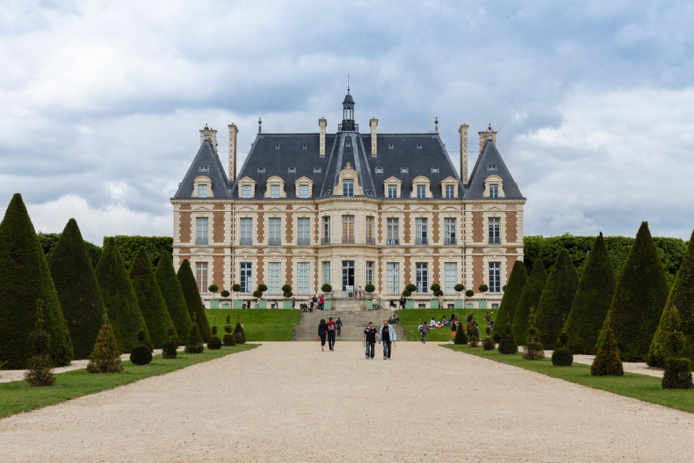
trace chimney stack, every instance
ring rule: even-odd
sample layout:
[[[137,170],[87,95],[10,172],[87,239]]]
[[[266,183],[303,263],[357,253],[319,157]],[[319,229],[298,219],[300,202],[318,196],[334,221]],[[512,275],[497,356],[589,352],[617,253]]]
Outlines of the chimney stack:
[[[479,154],[481,155],[482,152],[486,143],[489,139],[491,134],[491,141],[496,145],[496,136],[497,132],[493,130],[490,123],[488,129],[485,131],[478,132],[479,138]]]
[[[370,120],[371,136],[371,155],[375,157],[376,155],[377,157],[377,131],[378,121],[379,120],[374,117]]]
[[[468,185],[468,131],[469,125],[465,123],[459,127],[460,141],[460,175],[463,185]]]
[[[318,120],[319,124],[320,131],[319,152],[320,156],[326,156],[325,136],[326,134],[327,120],[323,117]]]
[[[238,129],[233,122],[232,124],[228,125],[229,131],[229,139],[228,168],[228,173],[229,181],[232,182],[236,181],[236,170],[237,148],[237,139]]]
[[[217,130],[210,128],[206,124],[205,128],[200,130],[200,145],[202,145],[205,139],[209,140],[213,148],[215,153],[217,153]]]

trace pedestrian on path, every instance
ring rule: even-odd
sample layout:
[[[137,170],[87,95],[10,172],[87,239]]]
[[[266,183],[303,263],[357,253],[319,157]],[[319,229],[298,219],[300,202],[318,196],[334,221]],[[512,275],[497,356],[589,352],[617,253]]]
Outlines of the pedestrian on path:
[[[327,322],[328,332],[327,330],[328,338],[328,343],[330,351],[334,351],[335,340],[336,332],[336,324],[333,320],[332,317],[329,317],[329,321]]]
[[[427,335],[429,331],[429,327],[426,321],[422,322],[421,322],[418,328],[421,336],[421,341],[422,343],[426,343],[426,341]]]
[[[375,353],[376,336],[378,331],[374,327],[372,322],[369,322],[368,326],[364,330],[362,339],[363,345],[366,349],[365,355],[367,360],[374,359]]]
[[[318,331],[318,335],[321,341],[321,350],[324,351],[324,349],[328,327],[324,319],[321,319],[319,324]]]
[[[450,325],[451,327],[451,336],[450,341],[454,341],[456,335],[457,325],[458,324],[457,320],[452,320]]]
[[[386,359],[390,360],[391,356],[391,347],[396,341],[396,335],[395,331],[393,327],[389,325],[387,320],[384,320],[382,325],[379,330],[379,343],[383,343],[383,359],[386,360]]]
[[[337,336],[341,336],[341,331],[343,324],[343,323],[340,318],[341,317],[338,317],[336,322]]]

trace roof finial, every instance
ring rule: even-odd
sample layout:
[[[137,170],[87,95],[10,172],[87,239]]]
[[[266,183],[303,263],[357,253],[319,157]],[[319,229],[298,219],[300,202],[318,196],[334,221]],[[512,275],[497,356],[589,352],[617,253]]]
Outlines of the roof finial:
[[[348,95],[350,92],[350,81],[349,68],[348,71]]]
[[[208,134],[208,130],[209,128],[207,122],[204,128],[204,140],[209,140]]]
[[[489,123],[488,130],[488,140],[492,140],[494,138],[492,137],[493,131],[491,123]]]
[[[439,123],[437,116],[435,119],[435,131],[438,132],[438,121]]]
[[[262,120],[259,116],[258,124],[259,124],[258,132],[259,134],[262,133]]]

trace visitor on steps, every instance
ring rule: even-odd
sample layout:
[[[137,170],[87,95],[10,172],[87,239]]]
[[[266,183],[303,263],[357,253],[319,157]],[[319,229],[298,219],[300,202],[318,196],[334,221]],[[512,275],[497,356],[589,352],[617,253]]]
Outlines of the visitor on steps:
[[[324,310],[324,306],[325,300],[323,296],[321,295],[319,298],[319,302],[320,310]]]
[[[382,325],[379,330],[379,343],[383,343],[383,350],[384,360],[390,360],[391,356],[391,347],[396,341],[396,334],[394,328],[390,325],[389,325],[387,320],[384,320]]]
[[[324,351],[324,349],[328,327],[324,319],[321,319],[319,324],[318,331],[318,335],[321,341],[321,350]]]
[[[341,336],[341,331],[343,323],[340,318],[341,317],[338,317],[336,323],[337,336]]]
[[[375,348],[377,331],[370,321],[368,325],[364,330],[362,339],[363,345],[366,349],[365,355],[367,360],[374,358],[375,354]]]
[[[425,320],[424,322],[421,322],[418,328],[421,336],[421,339],[422,343],[426,343],[426,341],[427,335],[429,331],[429,327]]]
[[[328,329],[327,333],[328,337],[328,342],[330,351],[334,351],[335,340],[336,332],[336,324],[333,320],[331,316],[328,321],[327,324]]]

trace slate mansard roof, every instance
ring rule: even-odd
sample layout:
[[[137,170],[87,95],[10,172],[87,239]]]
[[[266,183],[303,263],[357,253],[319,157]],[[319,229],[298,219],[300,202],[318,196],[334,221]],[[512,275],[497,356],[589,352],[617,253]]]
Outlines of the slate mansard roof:
[[[525,199],[519,189],[518,186],[503,160],[494,143],[490,140],[485,143],[482,153],[478,157],[469,179],[469,182],[464,195],[464,199],[486,199],[483,194],[485,190],[485,181],[489,176],[494,175],[500,177],[503,183],[504,199]]]
[[[183,180],[179,185],[178,189],[173,199],[189,199],[193,198],[194,183],[196,178],[200,176],[206,176],[211,180],[212,186],[212,197],[215,199],[231,199],[231,191],[227,176],[218,155],[213,148],[210,140],[204,140],[197,153]]]

